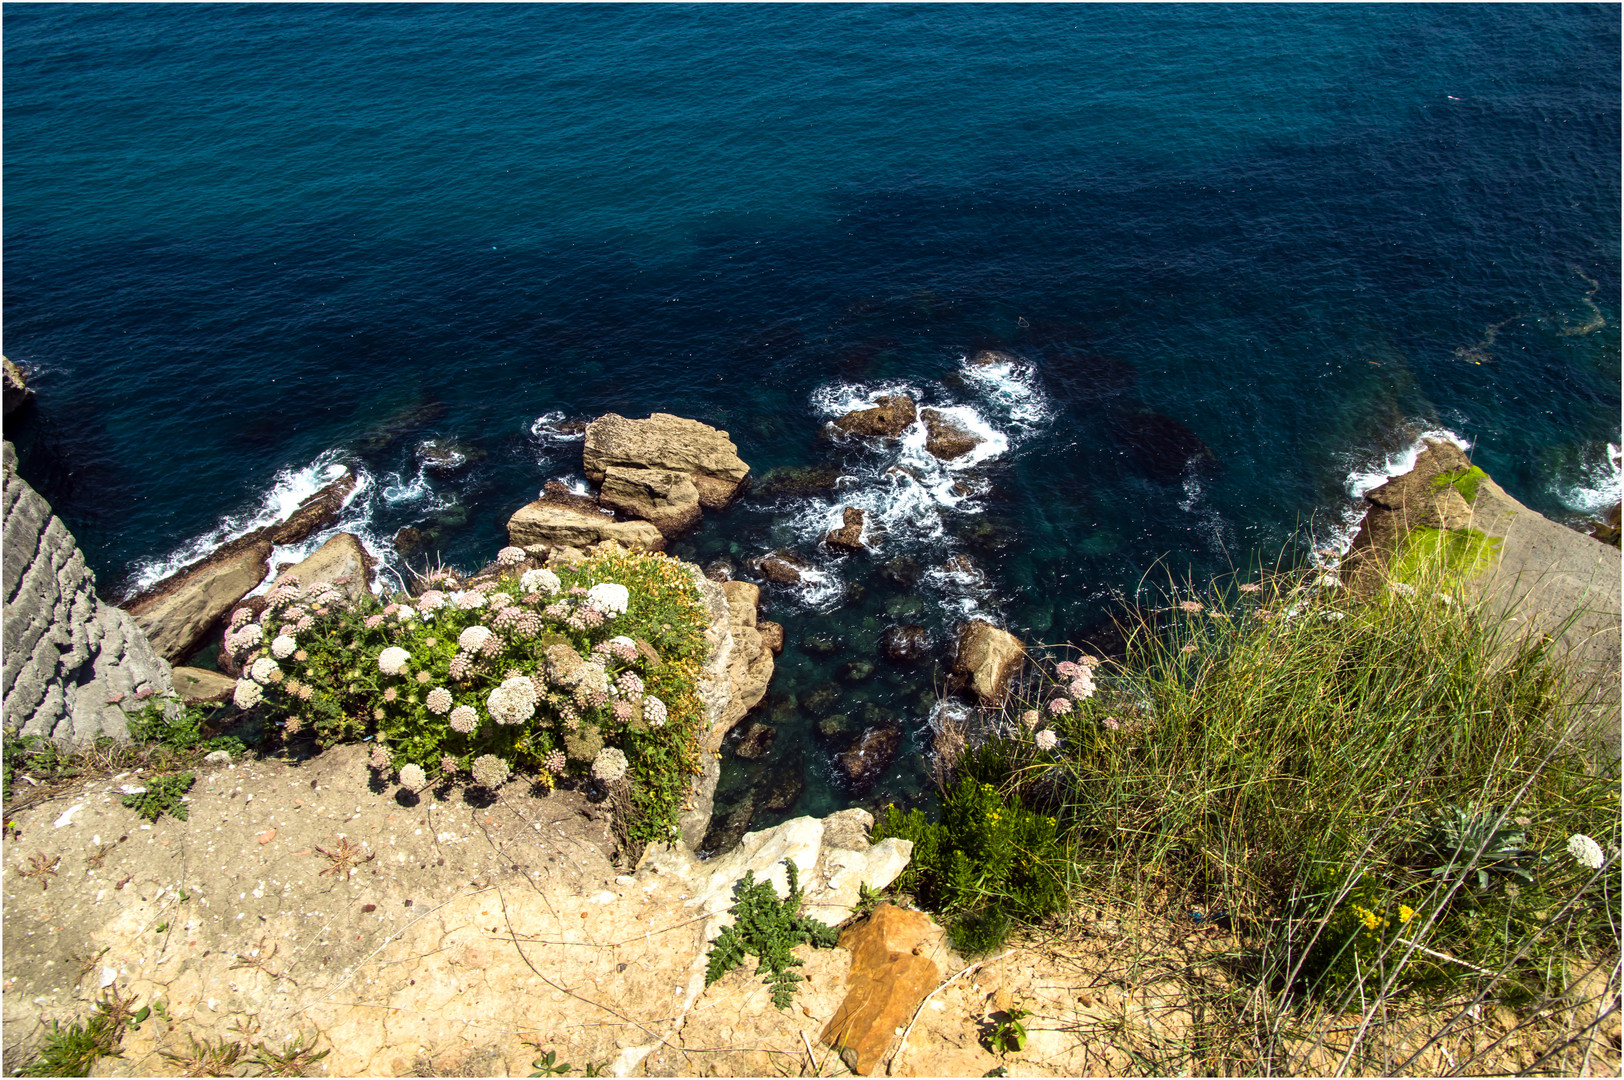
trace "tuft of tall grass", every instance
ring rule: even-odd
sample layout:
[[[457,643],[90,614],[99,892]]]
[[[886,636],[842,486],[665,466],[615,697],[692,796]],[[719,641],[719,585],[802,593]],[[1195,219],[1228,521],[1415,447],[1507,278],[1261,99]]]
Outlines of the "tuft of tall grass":
[[[1518,638],[1515,626],[1459,599],[1458,574],[1443,562],[1405,567],[1405,579],[1355,597],[1332,575],[1277,574],[1259,583],[1172,594],[1165,609],[1125,625],[1126,656],[1096,668],[1099,691],[1060,716],[1045,708],[1063,688],[1044,663],[993,725],[994,736],[958,758],[956,774],[992,784],[1037,812],[1055,815],[1065,832],[1071,894],[1157,913],[1222,913],[1236,944],[1225,960],[1233,989],[1212,1039],[1247,1060],[1226,1063],[1225,1070],[1297,1071],[1325,1047],[1326,1025],[1303,1021],[1305,1007],[1326,1018],[1353,1013],[1365,1019],[1339,1056],[1341,1069],[1401,1071],[1430,1038],[1412,1039],[1408,1059],[1369,1061],[1372,1016],[1402,1000],[1457,1001],[1464,1015],[1481,1016],[1483,1005],[1547,1007],[1597,970],[1608,977],[1599,1015],[1618,1008],[1620,794],[1616,763],[1596,764],[1575,687],[1544,638]],[[1041,725],[1059,736],[1058,748],[1043,750],[1032,731]]]

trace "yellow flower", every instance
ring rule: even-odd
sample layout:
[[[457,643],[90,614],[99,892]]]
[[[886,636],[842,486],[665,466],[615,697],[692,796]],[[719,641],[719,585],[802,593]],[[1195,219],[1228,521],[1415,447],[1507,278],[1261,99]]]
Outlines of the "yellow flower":
[[[1416,913],[1413,909],[1406,905],[1400,904],[1399,911],[1401,924],[1406,924],[1413,919]]]
[[[1378,914],[1355,903],[1353,909],[1361,922],[1367,930],[1374,931],[1385,922]]]

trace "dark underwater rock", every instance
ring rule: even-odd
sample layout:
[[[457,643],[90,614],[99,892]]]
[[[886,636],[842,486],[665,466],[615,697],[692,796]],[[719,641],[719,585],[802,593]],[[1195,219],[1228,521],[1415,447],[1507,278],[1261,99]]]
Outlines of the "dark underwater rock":
[[[889,626],[882,634],[880,641],[881,652],[885,659],[894,663],[915,663],[928,657],[930,653],[930,641],[928,632],[925,627],[915,624]]]
[[[879,779],[895,757],[902,741],[902,731],[898,728],[890,725],[866,729],[848,750],[835,756],[836,765],[845,783],[857,794],[863,793]]]

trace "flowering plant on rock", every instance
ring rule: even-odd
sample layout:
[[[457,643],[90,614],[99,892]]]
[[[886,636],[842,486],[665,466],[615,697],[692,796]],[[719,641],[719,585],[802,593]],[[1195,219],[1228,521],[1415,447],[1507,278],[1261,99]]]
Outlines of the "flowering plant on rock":
[[[523,769],[547,787],[566,777],[606,784],[631,778],[634,836],[663,840],[675,826],[688,778],[699,765],[697,672],[707,653],[707,615],[692,573],[670,557],[608,550],[571,567],[529,569],[508,550],[494,575],[466,581],[444,570],[418,582],[418,595],[398,594],[386,605],[367,595],[355,603],[326,583],[303,588],[293,575],[283,575],[257,612],[246,606],[234,614],[222,645],[244,672],[233,697],[239,708],[264,708],[290,736],[309,731],[321,746],[370,735],[376,739],[371,763],[381,771],[396,771],[410,789],[456,779],[495,789]]]

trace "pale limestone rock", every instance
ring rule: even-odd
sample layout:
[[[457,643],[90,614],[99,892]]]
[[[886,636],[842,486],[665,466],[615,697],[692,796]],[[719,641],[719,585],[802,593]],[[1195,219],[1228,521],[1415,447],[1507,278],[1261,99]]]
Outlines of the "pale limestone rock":
[[[674,470],[690,475],[704,509],[722,509],[732,500],[749,473],[749,466],[738,457],[736,445],[728,438],[727,433],[697,421],[659,412],[643,420],[632,420],[610,412],[587,426],[583,449],[583,468],[590,482],[603,483],[610,467]]]
[[[1007,692],[1010,679],[1018,672],[1024,660],[1024,649],[1019,640],[1012,635],[982,620],[972,620],[961,628],[953,671],[969,680],[970,685],[983,704],[994,706],[1001,705]]]
[[[537,547],[551,548],[564,547],[584,548],[607,539],[613,539],[632,549],[663,551],[666,539],[653,524],[645,521],[620,522],[604,514],[584,511],[540,498],[516,511],[507,524],[511,544],[529,551]]]

